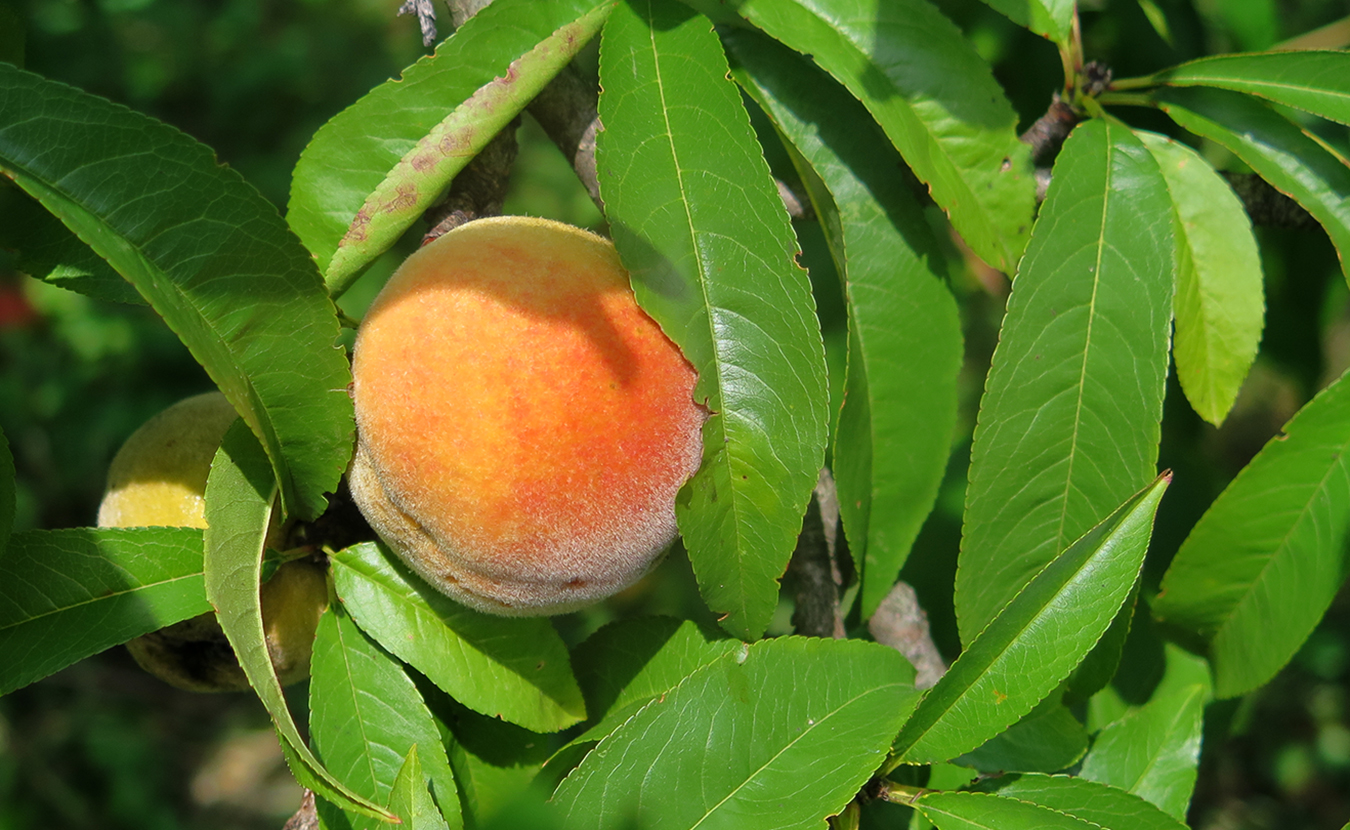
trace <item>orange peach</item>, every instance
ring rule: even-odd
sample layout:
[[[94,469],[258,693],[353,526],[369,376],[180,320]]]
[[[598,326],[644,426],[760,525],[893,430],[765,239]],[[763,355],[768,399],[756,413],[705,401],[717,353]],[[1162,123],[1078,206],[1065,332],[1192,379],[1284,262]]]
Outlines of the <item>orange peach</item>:
[[[378,296],[358,331],[353,366],[358,445],[349,478],[355,500],[375,529],[412,569],[447,596],[488,613],[517,616],[561,613],[592,603],[633,583],[657,563],[676,535],[675,495],[700,464],[705,410],[692,399],[696,373],[654,321],[639,308],[612,243],[588,232],[547,219],[500,217],[468,222],[409,256]]]

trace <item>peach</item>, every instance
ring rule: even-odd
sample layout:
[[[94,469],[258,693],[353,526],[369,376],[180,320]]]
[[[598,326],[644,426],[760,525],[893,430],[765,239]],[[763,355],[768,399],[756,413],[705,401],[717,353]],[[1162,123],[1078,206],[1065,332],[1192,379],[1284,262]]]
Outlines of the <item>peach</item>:
[[[410,255],[377,297],[358,331],[353,365],[358,444],[349,479],[356,502],[373,527],[409,566],[437,589],[466,605],[490,613],[519,616],[562,613],[593,603],[634,583],[657,563],[676,536],[675,501],[679,489],[700,465],[705,410],[692,399],[697,373],[654,321],[639,308],[613,245],[602,237],[552,220],[498,216],[467,223]]]
[[[223,394],[212,392],[182,400],[147,421],[123,444],[110,466],[107,489],[98,512],[99,527],[176,526],[206,528],[204,494],[212,460],[225,433],[237,415]],[[250,686],[214,614],[209,612],[127,642],[127,648],[140,666],[166,682],[189,691],[236,691]],[[328,602],[324,568],[303,559],[283,563],[262,587],[260,596],[265,634],[274,668],[284,685],[308,678],[311,651],[319,617]],[[277,545],[284,536],[284,527],[272,532],[269,542]]]

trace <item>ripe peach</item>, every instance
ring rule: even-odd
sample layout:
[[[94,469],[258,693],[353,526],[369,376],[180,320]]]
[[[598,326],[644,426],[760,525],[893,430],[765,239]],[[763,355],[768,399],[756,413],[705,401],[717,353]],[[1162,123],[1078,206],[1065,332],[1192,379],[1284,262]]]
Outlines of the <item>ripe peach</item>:
[[[182,400],[147,421],[126,441],[111,463],[107,489],[98,514],[99,527],[174,526],[205,528],[204,495],[212,459],[226,431],[236,418],[235,410],[222,393],[212,392]],[[247,689],[250,685],[213,613],[208,612],[130,641],[126,646],[141,667],[172,685],[192,691],[230,691]],[[260,590],[265,633],[273,664],[283,685],[308,678],[310,657],[318,619],[328,601],[324,569],[303,559],[282,564]],[[283,531],[276,530],[271,541],[279,544]]]
[[[594,602],[627,587],[654,566],[676,536],[674,505],[677,491],[699,466],[705,410],[692,399],[697,374],[655,322],[640,309],[611,242],[585,231],[550,220],[497,216],[467,223],[409,256],[378,296],[358,331],[353,364],[358,447],[349,478],[355,501],[376,530],[413,570],[442,592],[480,611],[516,616],[562,613]]]

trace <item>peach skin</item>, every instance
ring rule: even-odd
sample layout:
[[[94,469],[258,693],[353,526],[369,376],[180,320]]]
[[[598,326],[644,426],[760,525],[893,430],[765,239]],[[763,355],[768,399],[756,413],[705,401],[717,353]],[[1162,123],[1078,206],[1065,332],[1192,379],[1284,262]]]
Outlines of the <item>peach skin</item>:
[[[676,536],[675,495],[700,464],[705,410],[692,399],[697,374],[654,321],[639,308],[613,245],[601,237],[551,220],[497,216],[467,223],[410,255],[381,292],[361,324],[352,359],[358,443],[349,478],[354,497],[373,527],[410,567],[440,591],[471,607],[494,614],[518,616],[562,613],[593,603],[632,584],[656,564]]]

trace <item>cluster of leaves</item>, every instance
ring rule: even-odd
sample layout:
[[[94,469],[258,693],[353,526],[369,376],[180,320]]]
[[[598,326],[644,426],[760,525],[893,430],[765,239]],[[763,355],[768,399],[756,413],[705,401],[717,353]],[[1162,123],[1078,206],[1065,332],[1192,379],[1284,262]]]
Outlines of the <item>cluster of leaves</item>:
[[[0,65],[1,240],[33,275],[100,299],[149,304],[181,339],[241,414],[217,455],[207,492],[208,529],[10,531],[14,475],[7,451],[0,455],[0,695],[125,640],[214,608],[277,727],[296,778],[321,796],[327,826],[475,824],[537,781],[550,792],[560,826],[812,826],[859,821],[863,791],[913,805],[915,826],[1180,827],[1190,800],[1205,702],[1254,690],[1290,660],[1343,583],[1350,482],[1343,458],[1350,431],[1341,382],[1323,392],[1244,470],[1189,534],[1155,597],[1139,595],[1154,514],[1170,479],[1155,470],[1169,359],[1196,413],[1216,424],[1226,416],[1255,354],[1264,316],[1258,250],[1241,204],[1206,159],[1183,144],[1121,123],[1104,106],[1146,105],[1229,151],[1324,226],[1344,260],[1350,237],[1350,167],[1292,111],[1350,124],[1350,57],[1339,51],[1212,56],[1098,91],[1086,88],[1073,3],[990,3],[1061,49],[1067,102],[1087,118],[1067,139],[1039,210],[1029,148],[1017,139],[1013,109],[969,40],[926,0],[748,0],[730,4],[665,0],[497,0],[417,64],[322,126],[295,168],[286,220],[206,148],[155,120],[8,65]],[[315,642],[307,745],[286,706],[264,646],[257,590],[272,513],[317,519],[351,457],[353,422],[335,298],[415,224],[471,158],[595,37],[600,36],[598,176],[607,221],[640,300],[699,370],[698,397],[710,407],[703,465],[677,504],[681,533],[704,599],[731,640],[676,619],[637,619],[606,626],[570,653],[548,620],[487,618],[434,593],[373,541],[330,552],[333,601]],[[1016,276],[975,429],[955,601],[963,652],[926,694],[897,650],[861,639],[762,638],[779,603],[779,585],[828,450],[857,581],[855,620],[872,618],[892,587],[937,494],[955,427],[962,334],[933,228],[902,169],[919,179],[965,242],[986,263]],[[821,221],[848,308],[843,407],[831,414],[820,323],[793,233],[760,145],[781,140]],[[1163,677],[1146,704],[1128,709],[1104,695],[1130,631],[1151,615],[1180,647],[1168,646]],[[768,117],[777,136],[756,136],[745,99]],[[1022,773],[971,786],[975,770]]]

